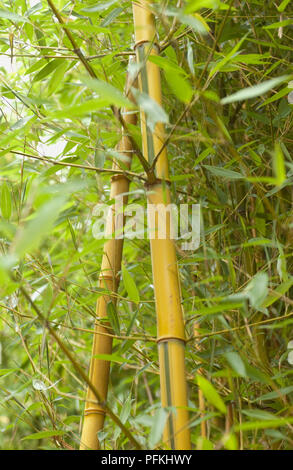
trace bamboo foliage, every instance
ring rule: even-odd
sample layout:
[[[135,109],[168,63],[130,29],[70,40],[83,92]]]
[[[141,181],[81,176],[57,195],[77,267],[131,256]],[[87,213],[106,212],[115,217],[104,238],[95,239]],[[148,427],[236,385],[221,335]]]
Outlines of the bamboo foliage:
[[[136,40],[135,50],[132,2],[83,0],[1,1],[0,15],[1,150],[0,211],[0,311],[0,400],[1,450],[79,449],[83,422],[83,448],[100,448],[125,450],[187,447],[186,442],[178,442],[179,430],[189,425],[193,449],[292,450],[293,280],[292,151],[293,83],[289,52],[292,48],[291,1],[263,2],[261,16],[258,2],[160,1],[144,2],[135,0]],[[148,202],[170,202],[169,186],[174,203],[201,204],[199,248],[181,251],[180,242],[175,244],[180,278],[180,290],[175,265],[175,255],[168,240],[151,240],[152,250],[142,231],[142,210]],[[118,244],[107,243],[101,271],[105,240],[97,239],[96,206],[110,196],[112,174],[130,179],[136,187],[129,197],[135,203],[144,194],[138,205],[126,208],[140,217],[131,217],[124,254],[131,272],[121,269],[125,284],[117,291],[119,267]],[[128,58],[137,54],[140,61],[128,71],[139,76],[141,89],[133,92],[136,104],[133,108],[122,93]],[[120,158],[112,166],[123,131],[134,159],[130,172]],[[128,123],[122,106],[137,110],[141,105],[142,140],[138,126]],[[112,195],[125,190],[123,179],[112,178]],[[181,414],[187,404],[183,368],[187,367],[189,418]],[[156,340],[154,284],[157,304],[159,355]],[[94,337],[95,342],[90,381],[88,367]],[[109,362],[101,362],[111,350],[112,336],[115,343]],[[182,289],[185,329],[178,295]],[[85,420],[85,387],[89,387]],[[151,232],[156,233],[157,225],[150,220]],[[164,149],[167,144],[170,176]],[[163,408],[159,403],[160,377]],[[106,399],[109,376],[112,386]],[[156,17],[156,29],[148,7]],[[181,383],[185,393],[175,391]],[[161,74],[163,105],[159,83]]]
[[[187,388],[184,363],[185,337],[182,306],[181,307],[179,278],[174,244],[170,236],[171,224],[169,220],[166,232],[166,239],[160,239],[155,236],[151,239],[151,250],[153,277],[155,290],[157,317],[157,338],[159,352],[161,394],[162,406],[168,409],[169,413],[164,433],[164,440],[167,446],[173,449],[190,449],[190,435],[188,425],[187,398]],[[146,60],[149,54],[157,55],[158,49],[155,40],[155,29],[154,18],[151,12],[147,1],[133,2],[133,7],[135,34],[135,47],[140,68],[139,83],[140,90],[160,105],[162,101],[161,92],[160,73],[157,65]],[[143,152],[150,165],[155,161],[156,155],[160,154],[155,166],[157,180],[147,185],[147,192],[148,204],[167,204],[171,202],[169,186],[163,182],[168,178],[168,164],[166,148],[164,146],[164,130],[162,122],[157,123],[153,134],[148,127],[145,114],[141,112],[141,124],[143,144]],[[157,219],[154,226],[149,227],[151,233],[156,234],[158,230]]]

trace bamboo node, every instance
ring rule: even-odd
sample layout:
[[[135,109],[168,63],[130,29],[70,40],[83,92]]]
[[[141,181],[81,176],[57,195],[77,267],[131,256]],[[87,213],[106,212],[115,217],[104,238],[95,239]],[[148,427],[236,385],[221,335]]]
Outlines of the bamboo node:
[[[185,337],[179,336],[169,335],[165,335],[157,339],[156,341],[158,344],[162,342],[167,342],[171,340],[179,341],[184,343],[184,345],[187,341]]]
[[[101,409],[89,408],[84,410],[84,415],[97,414],[105,415],[106,414],[105,410]]]
[[[138,47],[144,44],[150,44],[153,46],[151,47],[156,47],[159,53],[160,51],[160,47],[158,43],[157,42],[153,42],[149,40],[141,40],[137,42],[136,42],[133,47],[134,50]]]
[[[114,182],[120,180],[125,180],[130,181],[130,180],[126,175],[122,174],[116,174],[118,175],[113,175],[111,178],[111,182]]]

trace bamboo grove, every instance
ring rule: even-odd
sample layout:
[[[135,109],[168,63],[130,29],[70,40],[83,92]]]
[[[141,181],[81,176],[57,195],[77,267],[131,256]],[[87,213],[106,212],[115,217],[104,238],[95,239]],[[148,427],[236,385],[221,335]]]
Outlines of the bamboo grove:
[[[147,1],[16,0],[0,2],[0,72],[1,92],[0,177],[1,240],[0,395],[0,449],[203,449],[292,449],[293,282],[292,261],[293,223],[292,200],[292,114],[293,90],[292,49],[292,14],[289,1],[270,2],[225,0]],[[200,245],[185,250],[181,239],[173,240],[171,218],[167,218],[166,237],[147,237],[147,233],[158,233],[159,219],[143,219],[140,237],[100,237],[96,236],[99,203],[109,208],[104,225],[113,234],[128,229],[130,216],[116,211],[115,200],[120,196],[123,209],[131,204],[146,213],[151,205],[200,205]]]

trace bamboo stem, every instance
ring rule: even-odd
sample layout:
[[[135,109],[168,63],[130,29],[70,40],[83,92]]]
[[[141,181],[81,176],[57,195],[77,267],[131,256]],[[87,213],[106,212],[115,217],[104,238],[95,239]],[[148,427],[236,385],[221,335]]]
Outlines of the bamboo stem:
[[[96,312],[98,318],[102,319],[108,316],[107,311],[107,307],[110,301],[115,305],[117,297],[116,295],[119,283],[119,273],[121,269],[121,262],[123,246],[123,237],[109,239],[105,244],[101,267],[101,271],[99,281],[99,287],[108,290],[109,294],[100,296],[97,303]],[[92,355],[90,367],[90,380],[96,387],[103,401],[106,401],[108,388],[110,367],[110,361],[100,360],[94,356],[101,354],[112,354],[113,335],[109,335],[111,329],[109,323],[102,326],[100,322],[95,324],[95,333],[93,341]],[[95,450],[99,449],[99,444],[97,433],[103,428],[105,416],[104,407],[94,403],[94,396],[92,390],[88,387],[87,398],[84,414],[84,419],[80,449],[83,450],[90,449]],[[112,176],[111,185],[110,200],[122,195],[122,200],[123,204],[127,204],[127,194],[129,190],[129,179],[123,174],[119,173],[119,162],[113,161],[113,170],[117,170],[117,174]],[[127,170],[130,169],[133,150],[131,141],[123,129],[123,135],[118,147],[118,150],[128,158],[124,163]],[[106,224],[110,229],[111,233],[115,233],[115,227],[116,223],[115,212],[109,212]],[[124,119],[127,124],[135,124],[137,119],[136,113],[129,113],[126,110]],[[133,99],[130,93],[128,98]]]
[[[160,368],[161,396],[162,406],[168,409],[169,414],[164,433],[164,440],[171,449],[190,449],[190,434],[188,426],[187,395],[187,387],[184,364],[185,346],[185,336],[178,270],[174,243],[170,235],[171,220],[167,221],[166,239],[151,238],[151,248],[152,266],[156,300],[157,322],[158,327],[157,331]],[[157,47],[155,43],[155,29],[154,18],[149,8],[149,2],[144,0],[139,2],[133,2],[133,7],[135,34],[135,45],[138,61],[142,67],[139,76],[139,83],[141,91],[147,94],[160,105],[162,104],[160,74],[158,66],[145,59],[151,54],[157,54]],[[160,155],[155,164],[156,176],[162,180],[168,180],[168,162],[165,142],[164,128],[162,123],[156,123],[155,130],[152,134],[147,126],[145,113],[141,112],[141,120],[143,151],[145,157],[151,166],[159,150]],[[169,204],[171,200],[169,185],[158,180],[149,183],[147,189],[148,204]],[[157,232],[159,220],[155,219],[154,226],[150,226],[150,233]]]
[[[205,399],[202,391],[201,388],[198,388],[198,400],[200,413],[200,417],[203,419],[205,415],[206,411],[205,403]],[[201,437],[205,439],[207,438],[207,425],[206,421],[202,420],[200,424],[201,430]],[[194,326],[194,338],[197,338],[199,335],[198,331],[199,329],[199,325],[195,321]],[[199,368],[197,371],[198,374],[201,375],[203,374],[202,368]],[[200,346],[197,342],[196,347],[200,352],[201,348]]]

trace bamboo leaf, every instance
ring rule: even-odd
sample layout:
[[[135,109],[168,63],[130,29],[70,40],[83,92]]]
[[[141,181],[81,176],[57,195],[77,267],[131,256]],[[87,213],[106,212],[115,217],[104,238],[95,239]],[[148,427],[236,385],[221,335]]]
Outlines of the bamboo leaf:
[[[156,412],[154,418],[152,427],[150,431],[149,438],[149,445],[150,449],[153,449],[160,440],[161,439],[168,415],[168,412],[163,408],[159,408]]]
[[[24,23],[30,21],[26,18],[17,14],[7,10],[0,9],[0,18],[7,19],[11,21],[12,22],[16,22],[16,23],[20,22]]]
[[[24,440],[30,440],[43,439],[52,437],[57,436],[61,436],[65,434],[66,434],[66,432],[61,430],[46,430],[48,431],[43,431],[31,434],[21,439]]]
[[[253,401],[263,401],[272,400],[278,398],[280,399],[283,396],[285,396],[292,393],[293,391],[293,386],[287,386],[289,387],[285,387],[278,389],[280,390],[270,392],[259,396]]]
[[[114,354],[95,354],[93,357],[100,360],[113,362],[116,363],[121,364],[126,363],[130,363],[131,361],[118,355]]]
[[[151,132],[154,132],[156,124],[159,122],[164,123],[169,123],[169,118],[167,114],[161,106],[144,92],[140,92],[134,88],[131,88],[137,102],[145,113],[146,114],[148,127],[150,128]]]
[[[262,305],[263,309],[268,307],[277,301],[281,297],[292,287],[293,283],[293,277],[287,281],[281,284],[275,289],[274,289],[272,293],[271,291],[264,301]]]
[[[45,236],[48,236],[59,213],[66,200],[66,196],[58,196],[43,205],[31,220],[20,230],[16,236],[13,248],[14,253],[21,257],[26,253],[37,248]]]
[[[293,24],[293,19],[289,19],[281,21],[262,27],[264,28],[262,29],[277,29],[281,27],[288,26],[292,24]]]
[[[252,306],[257,309],[261,307],[262,304],[266,298],[268,293],[268,275],[264,272],[260,272],[255,275],[244,290],[243,292],[247,295],[249,299]]]
[[[112,301],[109,301],[107,304],[107,316],[113,329],[114,333],[118,336],[120,335],[120,324],[116,308]]]
[[[247,38],[247,33],[226,56],[215,65],[212,69],[209,74],[209,78],[211,77],[221,70],[230,60],[236,53],[240,48],[243,43]]]
[[[220,6],[221,3],[220,0],[189,0],[185,8],[185,13],[191,13],[199,10],[203,8],[216,9]]]
[[[60,119],[65,118],[69,118],[80,117],[87,114],[93,113],[106,106],[109,103],[101,97],[101,98],[90,99],[80,104],[75,105],[64,108],[66,109],[58,110],[48,114],[49,117],[53,119],[56,118]]]
[[[235,171],[220,167],[216,167],[208,165],[203,165],[203,167],[213,174],[222,178],[228,179],[231,180],[244,179],[244,177],[241,173],[235,172]]]
[[[280,5],[279,5],[277,9],[278,9],[279,13],[280,12],[286,11],[285,10],[287,6],[290,2],[292,0],[283,0]]]
[[[92,6],[87,7],[82,9],[81,11],[85,13],[94,13],[102,11],[102,12],[106,10],[116,3],[117,3],[117,0],[107,0],[109,1],[99,2]]]
[[[115,105],[119,107],[123,107],[124,106],[130,109],[135,108],[134,104],[121,93],[118,89],[106,82],[97,79],[85,77],[81,80],[86,86],[94,91],[99,94],[100,98],[105,102],[109,104]]]
[[[217,391],[211,383],[201,375],[197,375],[197,383],[201,390],[202,390],[203,394],[207,400],[209,402],[222,413],[226,414],[227,411],[226,406],[224,402],[220,396]]]
[[[140,302],[140,298],[138,290],[135,282],[130,274],[127,270],[125,266],[123,264],[122,268],[122,272],[123,282],[127,291],[130,300],[137,303]]]
[[[281,418],[269,420],[258,421],[248,422],[244,422],[240,424],[234,426],[233,428],[235,432],[244,431],[248,431],[261,429],[265,429],[276,428],[286,426],[289,424],[293,423],[293,418],[291,417],[287,417],[289,418]]]
[[[274,78],[266,81],[259,84],[239,91],[233,94],[222,99],[221,101],[222,105],[232,103],[237,101],[241,101],[254,98],[260,96],[264,94],[273,88],[282,83],[291,79],[292,75],[286,75]]]
[[[248,409],[246,410],[242,410],[242,413],[250,418],[255,418],[259,420],[271,421],[272,420],[278,419],[278,417],[271,413],[267,411],[258,409]]]
[[[225,357],[231,366],[234,370],[238,374],[242,377],[247,377],[246,368],[244,363],[242,359],[238,353],[232,351],[224,354]]]
[[[277,142],[275,145],[275,150],[273,156],[274,156],[273,160],[274,164],[274,168],[276,177],[276,184],[277,186],[281,186],[286,179],[286,174],[284,158],[280,143]]]
[[[48,76],[51,73],[59,66],[60,66],[60,60],[56,59],[51,61],[36,74],[33,80],[33,82],[37,82],[42,80]]]
[[[6,182],[5,181],[2,185],[1,194],[1,211],[2,215],[5,219],[9,220],[11,215],[12,209],[12,203],[10,191]]]
[[[165,72],[165,74],[166,80],[171,90],[178,99],[184,103],[188,104],[191,100],[193,95],[193,90],[188,80],[181,75],[175,72],[172,72],[168,71],[170,72]]]

